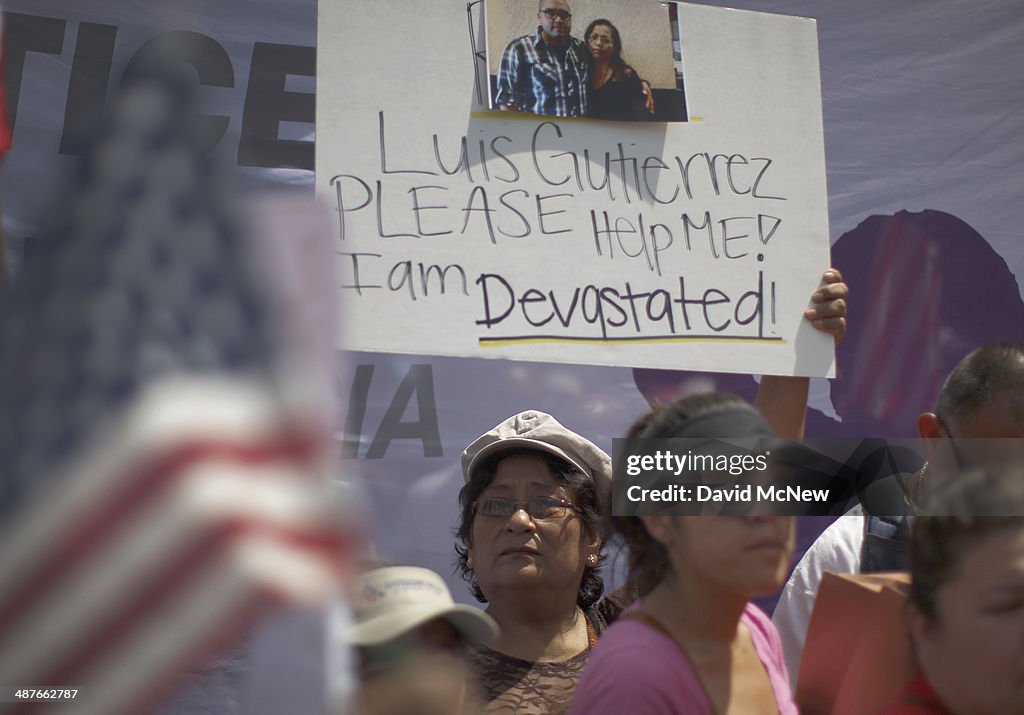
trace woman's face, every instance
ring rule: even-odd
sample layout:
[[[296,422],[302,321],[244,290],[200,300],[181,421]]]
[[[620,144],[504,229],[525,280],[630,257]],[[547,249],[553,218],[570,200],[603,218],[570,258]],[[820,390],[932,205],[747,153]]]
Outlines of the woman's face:
[[[601,60],[611,57],[615,49],[613,33],[611,27],[601,24],[594,26],[590,33],[586,39],[588,48],[592,57],[596,60]]]
[[[650,533],[665,545],[675,573],[686,579],[696,578],[714,589],[731,592],[750,598],[775,592],[785,582],[794,547],[795,525],[794,517],[764,516],[737,517],[727,516],[657,516],[644,518]]]
[[[468,550],[477,580],[485,596],[492,602],[510,589],[541,589],[574,597],[580,586],[589,555],[599,553],[600,541],[586,529],[577,511],[568,508],[563,515],[550,517],[530,516],[525,508],[518,508],[508,517],[485,514],[482,505],[490,498],[508,499],[525,503],[537,498],[554,498],[574,502],[574,495],[558,481],[543,457],[531,454],[515,454],[502,459],[497,466],[495,477],[478,498]]]
[[[996,532],[967,547],[951,580],[939,588],[936,598],[936,618],[933,622],[915,611],[911,618],[911,627],[921,668],[946,706],[957,715],[1011,715],[1024,713],[1024,526]]]

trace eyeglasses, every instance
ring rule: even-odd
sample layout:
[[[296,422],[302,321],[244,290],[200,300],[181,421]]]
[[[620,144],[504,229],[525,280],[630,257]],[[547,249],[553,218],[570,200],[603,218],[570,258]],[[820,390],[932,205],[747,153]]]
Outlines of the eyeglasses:
[[[560,19],[564,21],[571,21],[572,15],[570,12],[563,10],[548,8],[541,11],[541,12],[548,20]]]
[[[521,509],[525,510],[532,520],[556,519],[565,517],[570,511],[579,511],[578,507],[566,500],[553,497],[533,497],[526,501],[517,501],[513,499],[504,497],[490,497],[476,503],[474,507],[475,512],[481,516],[507,519]]]
[[[592,33],[587,39],[591,42],[595,44],[606,45],[614,45],[614,41],[611,37],[604,35],[600,35],[596,33]]]

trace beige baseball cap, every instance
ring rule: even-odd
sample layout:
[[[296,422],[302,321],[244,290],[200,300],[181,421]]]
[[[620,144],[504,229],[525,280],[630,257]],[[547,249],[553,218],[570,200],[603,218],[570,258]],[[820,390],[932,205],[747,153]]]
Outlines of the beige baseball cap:
[[[351,642],[357,646],[375,646],[405,634],[435,619],[444,619],[470,642],[485,643],[498,636],[498,627],[493,619],[478,609],[467,605],[455,604],[445,582],[436,572],[425,568],[408,566],[396,566],[376,569],[366,572],[356,579],[351,605],[355,616],[355,623],[352,629]]]
[[[505,420],[478,438],[463,451],[462,460],[464,479],[468,482],[475,471],[486,459],[502,452],[518,449],[531,449],[549,453],[566,461],[590,477],[601,492],[610,488],[612,467],[610,457],[592,442],[565,427],[549,414],[534,410],[527,410]]]

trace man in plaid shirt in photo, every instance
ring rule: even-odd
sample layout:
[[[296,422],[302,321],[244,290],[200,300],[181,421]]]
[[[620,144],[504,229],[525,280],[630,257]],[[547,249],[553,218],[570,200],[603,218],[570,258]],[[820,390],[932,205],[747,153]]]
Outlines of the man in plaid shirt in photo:
[[[522,111],[537,114],[567,117],[586,116],[590,74],[588,53],[584,43],[570,35],[572,16],[567,0],[540,0],[538,11],[539,26],[536,33],[518,38],[510,43],[503,54],[498,75],[495,105],[505,111]]]

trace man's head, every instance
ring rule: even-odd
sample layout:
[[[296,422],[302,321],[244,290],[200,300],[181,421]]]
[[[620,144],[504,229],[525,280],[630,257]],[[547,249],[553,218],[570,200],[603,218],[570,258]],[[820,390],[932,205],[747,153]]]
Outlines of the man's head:
[[[922,414],[917,421],[925,455],[929,462],[929,475],[941,480],[944,475],[989,462],[1024,458],[1024,344],[999,343],[976,349],[956,365],[947,378],[940,392],[935,411]]]
[[[566,0],[540,0],[538,8],[538,21],[544,40],[550,44],[560,45],[568,42],[570,36],[572,16],[569,4]]]

